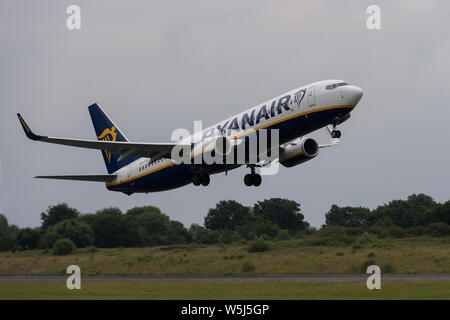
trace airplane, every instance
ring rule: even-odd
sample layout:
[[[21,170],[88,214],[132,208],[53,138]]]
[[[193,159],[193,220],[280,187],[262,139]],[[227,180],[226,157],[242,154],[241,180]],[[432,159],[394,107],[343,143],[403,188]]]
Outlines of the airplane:
[[[243,183],[247,186],[259,186],[262,180],[261,175],[254,171],[268,163],[250,162],[248,152],[243,163],[219,163],[207,164],[202,160],[206,153],[214,154],[217,149],[219,155],[219,146],[235,148],[240,142],[245,141],[243,145],[247,148],[248,137],[266,129],[269,133],[278,129],[278,162],[285,167],[292,167],[315,158],[321,148],[340,144],[341,131],[336,127],[350,118],[350,114],[363,96],[363,89],[342,80],[324,80],[296,88],[213,125],[177,142],[160,143],[134,142],[129,141],[118,127],[97,103],[92,104],[88,108],[98,140],[69,139],[39,135],[33,132],[19,113],[17,115],[27,137],[32,140],[75,147],[95,149],[101,150],[108,174],[68,175],[36,176],[36,178],[104,182],[108,190],[122,192],[126,194],[156,192],[178,188],[192,183],[196,186],[207,186],[210,182],[210,175],[229,171],[246,164],[251,173],[245,175]],[[192,152],[188,154],[192,161],[180,163],[174,160],[173,151],[180,145],[189,147]],[[319,145],[314,139],[303,136],[325,127],[329,135],[330,143]],[[262,155],[257,152],[256,159]]]

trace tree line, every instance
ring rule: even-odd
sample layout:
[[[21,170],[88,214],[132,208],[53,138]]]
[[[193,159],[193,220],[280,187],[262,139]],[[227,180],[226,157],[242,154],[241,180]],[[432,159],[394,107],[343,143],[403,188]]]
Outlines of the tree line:
[[[300,208],[300,204],[292,200],[277,198],[268,199],[256,202],[253,206],[245,206],[233,200],[220,201],[214,208],[209,209],[202,225],[192,224],[188,229],[180,222],[172,220],[158,208],[153,206],[136,207],[123,212],[118,208],[104,208],[93,213],[83,214],[63,203],[48,207],[41,215],[41,226],[36,228],[19,228],[14,225],[9,225],[5,216],[0,213],[0,251],[16,250],[51,249],[58,245],[73,248],[81,248],[93,246],[103,248],[126,247],[140,247],[179,244],[198,243],[207,244],[232,243],[244,240],[262,239],[267,240],[311,237],[311,243],[319,244],[349,244],[355,236],[398,237],[427,235],[437,237],[450,236],[450,201],[443,203],[436,203],[430,196],[423,194],[412,194],[405,200],[395,200],[371,210],[363,207],[340,207],[334,204],[325,215],[325,224],[317,230],[305,220]]]

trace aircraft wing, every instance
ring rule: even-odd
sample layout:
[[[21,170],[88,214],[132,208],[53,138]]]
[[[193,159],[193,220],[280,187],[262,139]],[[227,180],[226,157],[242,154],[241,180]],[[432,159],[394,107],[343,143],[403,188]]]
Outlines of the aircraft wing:
[[[104,175],[63,175],[41,176],[36,176],[35,178],[51,179],[68,180],[84,181],[105,182],[112,182],[118,176],[114,174],[106,174]]]
[[[323,144],[319,145],[319,148],[323,148],[328,147],[335,146],[340,144],[340,141],[336,141],[338,142],[327,143],[329,144]]]
[[[44,136],[33,133],[20,114],[19,112],[17,115],[20,121],[24,131],[27,137],[32,140],[75,147],[104,150],[114,154],[119,154],[120,156],[119,161],[124,159],[129,156],[144,157],[150,158],[154,161],[165,157],[170,158],[172,149],[178,144],[174,142],[164,143],[127,142],[107,141],[72,139]]]

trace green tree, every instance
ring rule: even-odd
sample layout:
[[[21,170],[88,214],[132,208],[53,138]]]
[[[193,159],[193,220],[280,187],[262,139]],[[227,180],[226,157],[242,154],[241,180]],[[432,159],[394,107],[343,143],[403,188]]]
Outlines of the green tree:
[[[396,226],[403,228],[407,228],[415,225],[418,219],[416,213],[411,205],[407,201],[403,200],[393,200],[386,205],[380,206],[374,210],[373,215],[375,218],[375,222],[388,216]]]
[[[216,244],[220,243],[221,239],[221,235],[219,230],[215,230],[207,229],[197,224],[192,224],[189,230],[190,233],[192,237],[192,241],[196,243],[209,244]]]
[[[414,226],[424,226],[434,221],[431,213],[438,205],[431,197],[424,194],[411,194],[407,200],[395,200],[391,201],[387,204],[380,206],[373,210],[369,219],[369,225],[375,225],[379,220],[389,218],[397,227],[404,228],[408,228]]]
[[[127,225],[125,222],[124,215],[115,213],[107,212],[104,210],[99,210],[96,214],[87,216],[82,219],[87,222],[94,232],[94,242],[97,247],[104,248],[111,248],[126,245],[126,241],[125,240],[127,236]]]
[[[96,214],[106,214],[118,216],[122,216],[123,214],[121,210],[119,208],[115,207],[110,207],[108,208],[104,208],[96,211]]]
[[[163,215],[160,209],[154,206],[142,206],[140,207],[135,207],[128,210],[125,215],[126,233],[125,245],[132,246],[154,245],[156,243],[162,244],[163,243],[179,243],[176,241],[183,239],[182,231],[174,225],[170,226],[170,219],[167,218],[163,224],[164,236],[160,233],[148,236],[148,225],[144,228],[140,223],[139,218],[143,213],[154,215],[153,217]],[[147,220],[144,216],[141,220]],[[172,230],[175,233],[169,235]],[[180,234],[176,233],[180,231]],[[187,230],[185,230],[186,234]]]
[[[192,239],[191,235],[181,222],[171,220],[169,223],[168,228],[167,243],[169,244],[173,244],[190,243]]]
[[[373,225],[377,227],[381,227],[385,228],[388,227],[395,226],[395,225],[391,219],[390,218],[390,217],[385,215],[385,216],[382,217],[376,220],[376,221]]]
[[[433,221],[433,216],[430,214],[434,208],[438,207],[438,203],[435,202],[433,198],[422,193],[420,194],[413,194],[408,196],[407,203],[411,206],[413,211],[416,216],[414,220],[414,226],[420,225],[423,226],[427,225],[433,222],[439,222],[437,221]]]
[[[220,241],[225,244],[230,244],[236,242],[240,240],[240,236],[239,235],[236,231],[228,230],[222,230],[221,232],[221,236]]]
[[[261,237],[265,235],[266,236],[270,238],[274,238],[278,236],[281,232],[281,230],[279,226],[270,221],[266,220],[258,220],[257,222],[252,225],[252,230],[257,236]]]
[[[450,225],[450,201],[446,202],[438,205],[432,209],[427,211],[427,216],[430,217],[429,221],[435,223],[441,222],[446,223]]]
[[[4,215],[0,214],[0,251],[6,251],[10,250],[15,247],[16,241],[16,236],[18,232],[18,228],[14,225],[10,226],[9,227],[7,219]]]
[[[334,204],[333,204],[330,210],[325,214],[326,221],[326,225],[332,225],[348,227],[356,227],[366,225],[371,212],[368,208],[358,207],[340,207]]]
[[[432,209],[437,206],[437,204],[432,197],[422,193],[420,194],[413,194],[408,196],[407,202],[413,207],[417,210],[419,210],[424,211],[428,209]]]
[[[207,229],[218,230],[235,230],[238,226],[247,224],[251,221],[250,209],[237,202],[233,200],[228,200],[226,201],[221,201],[217,204],[215,208],[209,209],[208,213],[204,220],[204,224]]]
[[[344,245],[348,245],[352,243],[356,238],[351,236],[346,232],[350,229],[340,226],[326,225],[321,228],[317,234],[317,239],[314,244],[321,245],[340,246]]]
[[[56,224],[61,221],[78,218],[79,212],[75,208],[71,208],[65,203],[61,203],[54,206],[49,206],[46,212],[41,213],[42,226],[41,227],[42,232],[45,232],[47,228]]]
[[[43,235],[41,235],[38,246],[39,246],[40,249],[45,249],[52,248],[53,244],[58,240],[58,235],[55,231],[53,227],[49,227]]]
[[[52,246],[55,241],[59,239],[67,238],[74,242],[77,247],[80,248],[86,247],[94,244],[94,233],[92,229],[89,225],[82,221],[78,219],[72,219],[70,220],[65,220],[58,223],[54,226],[49,228],[46,232],[46,236],[45,238],[48,246]]]
[[[150,246],[167,244],[167,236],[169,232],[169,228],[170,220],[168,216],[164,214],[152,211],[150,212],[145,212],[139,215],[137,219],[137,223],[139,227],[139,231],[144,245],[148,245]]]
[[[95,244],[98,247],[112,247],[125,246],[130,247],[148,246],[181,243],[186,243],[190,242],[191,237],[187,229],[179,222],[170,220],[168,216],[162,213],[159,208],[150,206],[130,208],[125,215],[117,208],[106,208],[98,211],[94,214],[84,214],[79,217],[80,220],[88,224],[94,232]]]
[[[121,240],[122,241],[122,245],[128,247],[139,247],[144,245],[144,244],[140,235],[139,231],[139,227],[136,216],[124,215],[123,222],[123,229],[124,235]]]
[[[152,206],[142,206],[140,207],[135,207],[128,210],[127,209],[126,215],[132,215],[136,216],[141,214],[145,212],[153,212],[161,214],[162,213],[160,209],[158,207]]]
[[[291,200],[278,198],[273,198],[271,199],[257,202],[254,206],[253,210],[256,217],[269,221],[277,225],[282,229],[288,230],[291,232],[307,229],[310,225],[304,220],[304,216],[301,212],[299,203]]]
[[[28,250],[32,250],[37,248],[37,245],[40,237],[39,232],[35,229],[28,228],[24,228],[19,231],[17,235],[17,239],[18,243],[23,249]]]
[[[450,235],[450,225],[447,224],[443,222],[439,222],[435,223],[432,223],[425,227],[425,232],[429,235],[433,236],[434,237],[445,237]]]
[[[61,239],[55,242],[53,246],[52,251],[54,255],[66,255],[72,253],[76,248],[75,244],[69,239],[65,238],[66,239]]]
[[[2,214],[0,214],[0,234],[4,232],[6,232],[6,231],[8,227],[8,221],[6,217]]]

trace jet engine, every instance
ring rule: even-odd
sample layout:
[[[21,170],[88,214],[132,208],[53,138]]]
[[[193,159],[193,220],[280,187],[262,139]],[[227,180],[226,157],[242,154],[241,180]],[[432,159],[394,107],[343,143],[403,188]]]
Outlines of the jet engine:
[[[319,145],[314,139],[310,138],[302,139],[295,140],[280,147],[279,154],[279,161],[283,166],[288,167],[292,167],[312,159],[318,155],[319,151]]]

